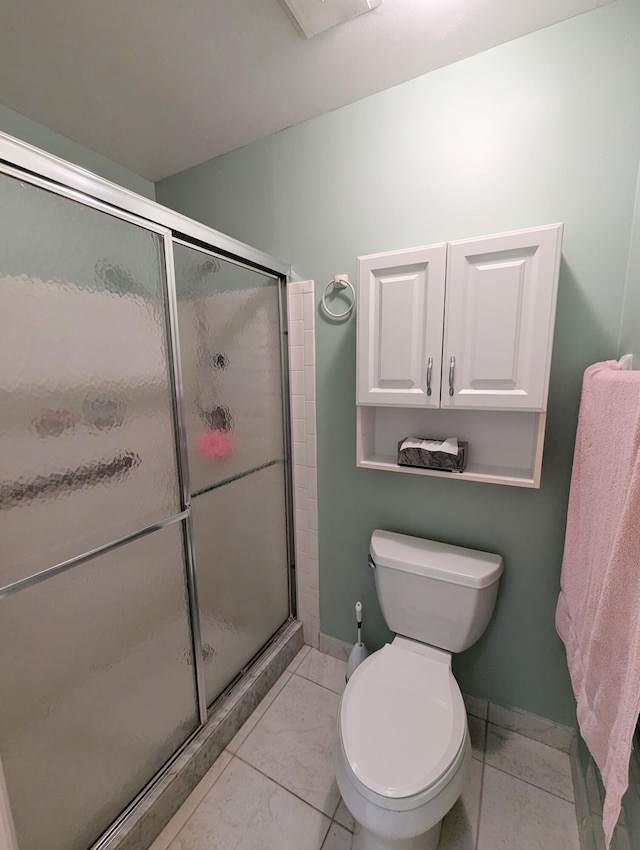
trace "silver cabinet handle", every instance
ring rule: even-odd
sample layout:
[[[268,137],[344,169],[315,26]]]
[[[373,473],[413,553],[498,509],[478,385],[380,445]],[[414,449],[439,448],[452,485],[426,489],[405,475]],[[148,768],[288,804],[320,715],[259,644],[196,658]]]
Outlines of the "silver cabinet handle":
[[[433,363],[433,358],[429,357],[428,359],[426,376],[427,396],[431,396],[432,394],[431,384]]]
[[[452,396],[454,395],[454,384],[455,362],[455,358],[453,355],[450,359],[449,372],[449,395]]]

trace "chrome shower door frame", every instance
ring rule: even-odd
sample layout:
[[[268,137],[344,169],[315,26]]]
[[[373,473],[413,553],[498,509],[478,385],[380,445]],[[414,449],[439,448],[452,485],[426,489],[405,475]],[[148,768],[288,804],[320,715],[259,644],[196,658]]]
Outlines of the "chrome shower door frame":
[[[297,604],[295,560],[293,481],[293,466],[290,397],[290,371],[289,366],[287,285],[290,275],[290,269],[285,273],[279,269],[280,261],[262,254],[260,259],[272,263],[271,267],[263,264],[257,265],[242,257],[229,255],[222,249],[211,246],[205,247],[195,239],[191,240],[183,236],[174,235],[172,242],[235,265],[253,272],[258,272],[275,280],[278,287],[278,307],[281,341],[280,350],[282,394],[283,449],[284,457],[286,542],[289,592],[289,615],[295,617]],[[179,360],[177,309],[177,299],[175,275],[172,271],[174,325],[176,330],[176,349]],[[186,461],[186,429],[180,433],[181,447]],[[182,407],[182,421],[184,429],[184,399],[180,375],[180,391],[179,396]]]

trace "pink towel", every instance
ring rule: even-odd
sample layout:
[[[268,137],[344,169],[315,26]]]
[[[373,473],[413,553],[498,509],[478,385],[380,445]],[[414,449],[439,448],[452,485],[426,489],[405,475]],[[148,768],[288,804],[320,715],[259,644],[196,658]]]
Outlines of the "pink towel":
[[[556,614],[556,628],[566,647],[569,671],[577,702],[577,715],[581,733],[601,773],[605,789],[603,824],[608,849],[620,811],[622,796],[627,787],[632,738],[640,709],[640,371],[621,371],[615,360],[589,366],[584,375],[570,493],[560,592]]]

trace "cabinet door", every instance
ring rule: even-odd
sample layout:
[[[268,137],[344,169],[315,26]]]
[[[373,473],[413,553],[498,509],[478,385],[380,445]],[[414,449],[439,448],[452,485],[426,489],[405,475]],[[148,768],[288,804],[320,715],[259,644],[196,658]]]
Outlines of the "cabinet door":
[[[357,404],[434,407],[439,407],[446,254],[446,244],[429,246],[366,256],[358,258],[358,307]]]
[[[562,224],[449,243],[447,263],[447,293],[443,358],[442,407],[524,410],[546,410],[560,255]]]

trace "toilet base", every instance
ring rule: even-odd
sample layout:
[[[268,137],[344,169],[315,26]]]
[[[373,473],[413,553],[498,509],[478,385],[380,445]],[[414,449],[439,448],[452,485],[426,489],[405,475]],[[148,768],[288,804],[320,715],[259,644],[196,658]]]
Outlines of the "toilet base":
[[[437,850],[439,843],[442,821],[440,821],[426,832],[418,836],[407,839],[386,839],[372,833],[357,823],[352,844],[352,850]]]

